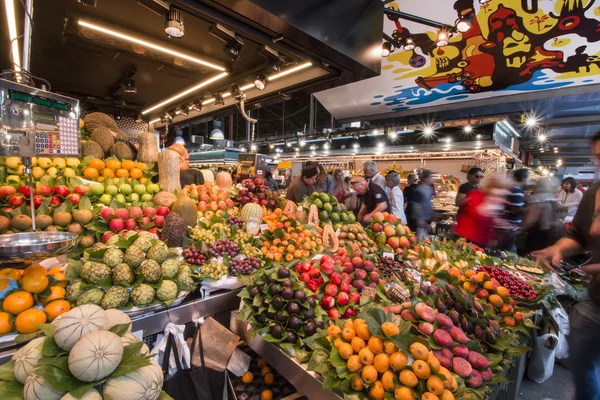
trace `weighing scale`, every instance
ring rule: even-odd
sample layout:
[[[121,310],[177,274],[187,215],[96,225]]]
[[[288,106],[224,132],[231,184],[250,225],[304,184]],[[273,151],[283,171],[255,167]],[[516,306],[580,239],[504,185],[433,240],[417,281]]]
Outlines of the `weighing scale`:
[[[34,193],[31,163],[33,157],[80,157],[79,106],[79,101],[71,98],[0,78],[0,157],[20,156],[25,167],[23,172],[28,175],[31,193]],[[65,232],[37,232],[35,224],[35,210],[33,196],[30,196],[30,202],[32,225],[32,232],[14,234],[0,235],[0,268],[8,263],[26,263],[36,262],[51,257],[67,253],[77,245],[77,235]]]

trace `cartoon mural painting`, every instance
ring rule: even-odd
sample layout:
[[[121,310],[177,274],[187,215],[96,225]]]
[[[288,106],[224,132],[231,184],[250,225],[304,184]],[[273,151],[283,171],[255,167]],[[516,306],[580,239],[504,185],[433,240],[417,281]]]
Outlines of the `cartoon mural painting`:
[[[337,114],[360,113],[356,116],[373,114],[489,97],[516,94],[525,91],[533,91],[594,83],[600,83],[600,0],[491,0],[483,4],[472,0],[441,1],[437,0],[397,0],[386,7],[445,22],[450,25],[455,15],[475,14],[470,27],[465,33],[455,33],[445,46],[437,47],[438,33],[434,28],[408,22],[389,14],[385,17],[384,32],[400,43],[408,37],[414,40],[415,46],[409,50],[398,48],[382,61],[382,76],[348,85],[346,89],[335,88],[315,95],[337,118],[351,117]],[[354,92],[362,96],[371,95],[362,103],[345,110],[329,95],[339,95],[341,90],[346,98]],[[441,3],[451,3],[453,11],[447,5]]]

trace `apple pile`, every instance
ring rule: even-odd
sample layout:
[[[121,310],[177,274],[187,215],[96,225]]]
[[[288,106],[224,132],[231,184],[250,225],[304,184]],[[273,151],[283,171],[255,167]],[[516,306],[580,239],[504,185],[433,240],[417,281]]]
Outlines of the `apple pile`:
[[[127,177],[119,180],[115,180],[111,178],[106,178],[100,183],[95,183],[90,186],[89,193],[94,203],[98,205],[111,206],[114,201],[124,205],[142,202],[152,202],[155,194],[160,193],[160,188],[158,184],[151,183],[151,180],[145,183],[141,183],[137,180],[128,181]]]
[[[228,193],[220,190],[218,186],[211,182],[206,182],[202,185],[196,185],[194,184],[185,186],[182,190],[182,194],[187,193],[189,197],[198,202],[197,208],[199,213],[198,216],[200,218],[204,217],[210,219],[220,211],[225,211],[230,214],[234,215],[238,213],[238,210],[235,206],[234,202],[229,197]]]
[[[108,229],[102,236],[102,242],[106,243],[111,236],[124,231],[137,231],[135,232],[147,231],[158,236],[160,230],[163,226],[165,222],[165,218],[170,212],[169,208],[165,206],[160,206],[156,207],[150,206],[142,207],[136,205],[125,207],[114,209],[110,207],[102,207],[99,213],[100,219],[107,224]]]
[[[242,187],[237,192],[232,194],[232,197],[234,201],[242,206],[249,203],[255,203],[265,207],[271,210],[277,209],[277,195],[271,192],[269,187],[262,178],[257,177],[253,179],[246,179],[241,182]]]
[[[62,204],[64,200],[68,199],[73,205],[77,205],[81,199],[89,190],[86,186],[80,185],[75,186],[72,191],[70,188],[64,185],[58,185],[53,187],[47,184],[42,183],[38,183],[33,193],[34,201],[34,208],[39,208],[46,197],[51,199],[49,205],[52,207],[57,207]],[[0,187],[0,202],[13,208],[18,208],[24,205],[28,206],[32,193],[29,186],[23,186],[17,187],[9,185],[4,185]]]
[[[385,212],[384,213],[377,212],[373,216],[369,230],[370,235],[375,241],[381,250],[392,252],[401,255],[414,244],[416,243],[416,238],[407,226],[403,225],[401,221],[395,215]]]

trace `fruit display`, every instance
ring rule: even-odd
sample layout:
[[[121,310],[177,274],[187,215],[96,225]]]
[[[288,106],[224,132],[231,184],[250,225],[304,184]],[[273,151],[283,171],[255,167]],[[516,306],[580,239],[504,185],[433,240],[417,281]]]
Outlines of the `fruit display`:
[[[309,209],[309,214],[308,218],[309,222],[322,227],[327,223],[331,223],[335,230],[346,224],[353,224],[357,221],[355,215],[350,211],[348,211],[344,204],[338,202],[336,198],[333,195],[325,193],[318,193],[314,192],[310,197],[306,197],[303,204],[305,208]],[[316,207],[311,207],[313,205]]]
[[[9,362],[1,367],[4,372],[0,378],[0,397],[5,398],[44,399],[87,398],[121,398],[123,393],[128,393],[128,399],[158,399],[162,394],[163,374],[160,366],[148,358],[149,350],[145,344],[129,333],[131,329],[131,322],[127,316],[116,310],[106,311],[95,305],[84,305],[73,309],[51,324],[40,323],[44,335],[33,340],[17,351]],[[135,393],[144,393],[136,397]]]
[[[159,235],[159,231],[165,224],[165,220],[170,213],[169,207],[161,206],[156,207],[150,206],[143,207],[136,205],[116,208],[110,207],[102,207],[98,213],[101,220],[107,224],[107,229],[102,236],[102,241],[105,243],[114,235],[128,231],[146,231],[155,235]]]
[[[280,222],[276,224],[283,227],[264,231],[261,236],[262,246],[260,250],[264,257],[275,262],[279,262],[306,259],[315,253],[320,254],[326,250],[322,238],[313,230],[293,220],[289,220],[284,223]]]
[[[122,205],[129,205],[133,203],[141,203],[153,202],[155,195],[159,194],[160,190],[159,186],[149,181],[142,184],[140,180],[134,179],[130,181],[128,178],[113,178],[109,177],[100,182],[90,185],[89,194],[94,204],[110,206],[114,200]]]
[[[219,261],[215,259],[211,259],[200,268],[198,273],[199,277],[211,279],[216,281],[229,274],[229,269],[223,261]]]
[[[87,157],[83,159],[81,167],[81,176],[88,181],[101,182],[108,178],[119,179],[124,178],[130,181],[137,180],[142,184],[146,183],[157,173],[154,171],[155,163],[147,163],[137,162],[130,160],[120,160],[116,157],[111,157],[104,159]]]
[[[416,243],[416,238],[407,226],[403,225],[400,219],[393,215],[386,212],[382,213],[374,213],[369,230],[370,234],[381,250],[391,252],[399,255],[403,255],[405,251]]]
[[[278,200],[278,194],[272,193],[269,187],[261,177],[257,177],[253,179],[246,179],[241,182],[241,187],[233,187],[230,193],[230,196],[236,204],[243,206],[249,203],[254,203],[264,207],[269,210],[273,210],[277,208]]]
[[[66,184],[66,178],[81,176],[81,161],[77,158],[67,158],[59,157],[55,158],[39,157],[32,157],[32,174],[34,181],[53,186],[57,180],[61,180],[58,184]],[[14,187],[27,185],[28,180],[27,176],[23,174],[24,166],[20,157],[0,157],[0,182]]]
[[[378,250],[377,244],[369,236],[362,225],[358,223],[346,224],[338,228],[339,230],[339,246],[343,247],[347,247],[353,251],[364,251],[369,254],[375,254]]]
[[[229,261],[229,276],[246,275],[250,275],[255,271],[260,268],[262,262],[260,258],[252,257],[246,257],[242,258],[234,258]]]
[[[186,194],[197,203],[198,218],[203,218],[210,219],[216,215],[220,215],[220,212],[225,211],[231,215],[238,214],[239,210],[230,198],[228,193],[221,190],[217,185],[212,182],[206,182],[202,185],[188,185],[183,188],[181,194],[184,195]]]
[[[489,266],[482,266],[476,271],[481,271],[487,273],[492,278],[496,280],[499,284],[507,289],[509,295],[518,299],[531,300],[536,299],[537,295],[534,289],[527,283],[510,272],[497,268]]]

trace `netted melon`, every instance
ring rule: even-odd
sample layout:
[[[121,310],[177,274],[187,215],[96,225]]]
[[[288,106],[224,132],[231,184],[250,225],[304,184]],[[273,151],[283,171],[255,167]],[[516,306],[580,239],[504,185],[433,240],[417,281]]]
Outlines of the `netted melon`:
[[[93,132],[93,130],[99,127],[104,127],[115,131],[119,129],[116,123],[113,118],[104,113],[98,112],[94,112],[86,115],[83,119],[84,125],[88,132]]]
[[[79,400],[102,400],[102,396],[100,394],[97,390],[92,388],[92,389],[87,392],[81,397],[80,396]],[[76,398],[69,393],[67,393],[60,399],[63,400],[76,400]]]
[[[50,383],[40,376],[35,374],[32,374],[27,377],[24,388],[23,394],[25,400],[60,400],[64,394],[64,392],[60,392],[55,389]]]
[[[115,143],[113,134],[111,130],[103,127],[98,128],[94,129],[91,135],[91,140],[99,144],[105,153],[109,152]]]
[[[40,337],[31,341],[15,352],[12,358],[15,362],[14,367],[14,373],[17,380],[21,383],[25,383],[28,375],[29,375],[33,372],[37,365],[38,360],[42,357],[42,347],[46,337]]]
[[[62,315],[62,317],[56,327],[54,338],[58,346],[64,350],[70,351],[77,342],[84,336],[92,332],[108,329],[109,322],[105,311],[99,306],[91,304],[87,304],[75,308]]]
[[[128,136],[122,131],[120,130],[113,130],[113,136],[114,136],[116,141],[123,141],[128,142],[129,140]]]
[[[121,337],[121,339],[123,346],[128,346],[126,345],[134,344],[140,342],[139,338],[135,335],[132,333],[127,333]],[[139,352],[139,355],[149,355],[149,349],[145,342]]]
[[[114,309],[109,309],[105,311],[109,321],[108,328],[109,329],[116,325],[126,324],[130,324],[128,332],[131,332],[131,318],[121,311]]]
[[[109,400],[157,400],[162,390],[163,380],[163,374],[159,365],[152,361],[151,364],[128,374],[114,378],[109,378],[104,385],[103,392],[104,399]]]
[[[82,141],[81,143],[82,153],[82,157],[84,157],[91,156],[91,157],[103,159],[105,155],[105,154],[101,146],[97,143],[93,141]]]
[[[78,379],[84,382],[94,382],[105,378],[111,374],[118,366],[123,356],[123,347],[120,337],[109,331],[102,330],[93,332],[84,336],[74,345],[69,354],[68,359],[69,371]]]
[[[125,143],[121,142],[117,142],[111,147],[110,152],[110,156],[115,156],[121,160],[132,160],[133,158],[133,154],[129,146]]]

